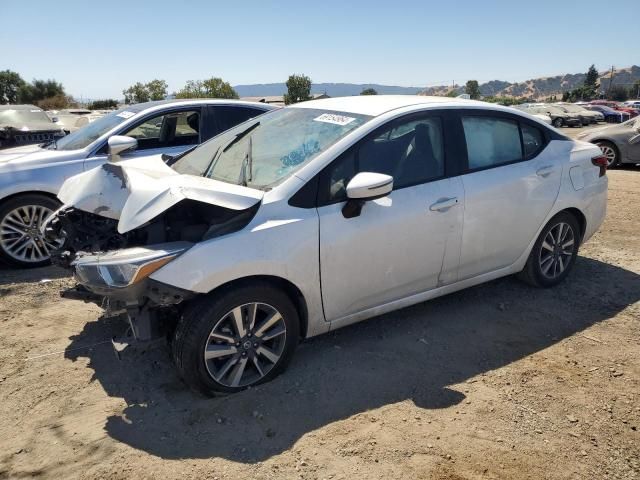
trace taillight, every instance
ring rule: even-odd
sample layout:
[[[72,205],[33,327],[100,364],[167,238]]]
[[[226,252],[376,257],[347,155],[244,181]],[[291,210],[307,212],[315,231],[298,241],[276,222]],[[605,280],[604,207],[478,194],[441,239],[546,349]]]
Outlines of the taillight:
[[[591,160],[593,165],[598,167],[600,168],[599,175],[601,177],[605,175],[606,175],[607,165],[608,165],[608,161],[607,157],[606,157],[602,155],[594,157]]]

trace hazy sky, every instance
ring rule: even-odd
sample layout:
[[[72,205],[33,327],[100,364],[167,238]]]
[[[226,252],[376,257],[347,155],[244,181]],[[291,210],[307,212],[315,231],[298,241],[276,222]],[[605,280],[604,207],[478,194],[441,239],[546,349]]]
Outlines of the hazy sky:
[[[27,80],[50,77],[62,82],[69,94],[86,98],[121,97],[122,89],[135,82],[159,78],[167,80],[170,92],[179,88],[188,80],[220,76],[233,84],[283,82],[290,73],[306,73],[316,82],[376,83],[407,86],[424,86],[477,79],[481,82],[494,79],[517,81],[539,76],[583,72],[594,62],[600,71],[614,65],[622,67],[640,63],[638,26],[622,21],[601,20],[626,17],[640,19],[640,2],[634,0],[562,2],[558,1],[428,1],[424,0],[364,1],[200,1],[76,0],[71,1],[31,0],[27,3],[3,0],[0,10],[0,69],[16,70]]]

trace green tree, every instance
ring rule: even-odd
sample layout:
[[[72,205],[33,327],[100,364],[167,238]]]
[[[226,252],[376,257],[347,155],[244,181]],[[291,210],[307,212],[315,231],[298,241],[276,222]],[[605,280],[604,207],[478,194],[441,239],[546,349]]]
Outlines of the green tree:
[[[51,79],[47,80],[39,80],[35,79],[30,83],[25,83],[20,90],[19,101],[22,103],[33,103],[35,104],[45,99],[60,96],[65,96],[64,88],[62,84]]]
[[[0,71],[0,104],[13,104],[18,103],[21,89],[25,84],[25,82],[18,73],[9,70]]]
[[[640,98],[640,80],[636,80],[634,84],[630,87],[629,92],[629,98]]]
[[[597,89],[598,85],[599,74],[593,63],[587,71],[585,79],[583,83],[584,87],[590,88],[594,90],[594,93]]]
[[[186,84],[180,91],[176,93],[176,98],[216,98],[235,99],[239,98],[237,93],[229,83],[218,77],[213,77],[203,81],[188,80]]]
[[[457,89],[453,89],[448,92],[447,91],[446,97],[454,98],[459,96],[460,94],[458,90]]]
[[[621,85],[613,85],[609,90],[607,94],[607,99],[615,101],[626,101],[629,97],[629,90]]]
[[[366,88],[359,94],[362,95],[378,95],[378,92],[373,88]]]
[[[113,109],[117,108],[118,104],[117,100],[111,99],[106,99],[104,100],[97,100],[92,102],[88,104],[87,108],[91,110]]]
[[[477,81],[475,80],[469,80],[466,84],[465,89],[465,93],[470,94],[470,98],[475,100],[480,99],[481,96],[479,86]]]
[[[159,100],[163,100],[167,95],[167,90],[168,86],[166,81],[157,79],[155,79],[144,85],[149,93],[150,100],[154,101]]]
[[[287,92],[284,96],[284,101],[286,105],[292,104],[309,100],[312,98],[310,94],[312,82],[310,78],[303,74],[294,74],[290,75],[286,83],[287,88]]]
[[[138,82],[133,85],[122,91],[124,98],[126,104],[136,103],[140,103],[150,101],[150,94],[144,83]]]
[[[45,98],[36,102],[39,107],[45,110],[58,110],[60,109],[77,107],[77,102],[70,96],[63,94],[58,94],[53,96]]]

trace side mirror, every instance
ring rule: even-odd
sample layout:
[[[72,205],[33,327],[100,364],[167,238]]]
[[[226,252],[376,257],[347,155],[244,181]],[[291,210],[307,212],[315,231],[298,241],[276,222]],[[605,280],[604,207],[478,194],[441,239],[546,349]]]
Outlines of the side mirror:
[[[359,216],[365,202],[387,196],[393,190],[393,177],[388,175],[370,172],[361,172],[354,176],[347,185],[346,190],[348,200],[342,210],[344,218],[351,218]]]
[[[137,140],[131,137],[125,136],[114,135],[108,139],[108,145],[109,161],[116,162],[120,160],[121,154],[137,149]]]

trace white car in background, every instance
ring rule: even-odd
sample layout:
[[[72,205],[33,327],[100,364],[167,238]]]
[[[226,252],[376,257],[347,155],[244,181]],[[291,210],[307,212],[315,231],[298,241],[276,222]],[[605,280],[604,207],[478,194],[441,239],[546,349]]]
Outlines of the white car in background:
[[[48,111],[47,113],[55,122],[59,126],[64,129],[67,134],[75,131],[103,116],[105,114],[86,109],[63,109],[61,110]]]
[[[179,373],[188,385],[207,394],[237,391],[273,378],[286,367],[299,341],[359,321],[514,273],[538,287],[551,287],[563,281],[572,270],[580,245],[591,237],[605,218],[607,195],[606,160],[596,145],[573,140],[524,113],[487,103],[439,97],[378,95],[309,101],[274,111],[235,127],[167,165],[158,158],[144,162],[124,156],[67,180],[58,195],[65,206],[51,218],[47,230],[69,232],[60,258],[69,262],[80,286],[67,294],[89,298],[126,318],[137,341],[172,334],[171,348]]]
[[[265,104],[216,99],[151,102],[131,105],[103,117],[68,135],[42,143],[0,150],[0,259],[18,267],[37,267],[48,263],[50,250],[56,246],[57,242],[46,241],[40,231],[41,221],[61,205],[56,198],[59,188],[67,178],[105,163],[109,154],[108,140],[113,136],[128,135],[137,141],[137,149],[129,156],[144,157],[143,162],[156,155],[159,160],[161,154],[177,155],[237,124],[275,108]],[[42,117],[47,118],[43,111]]]

